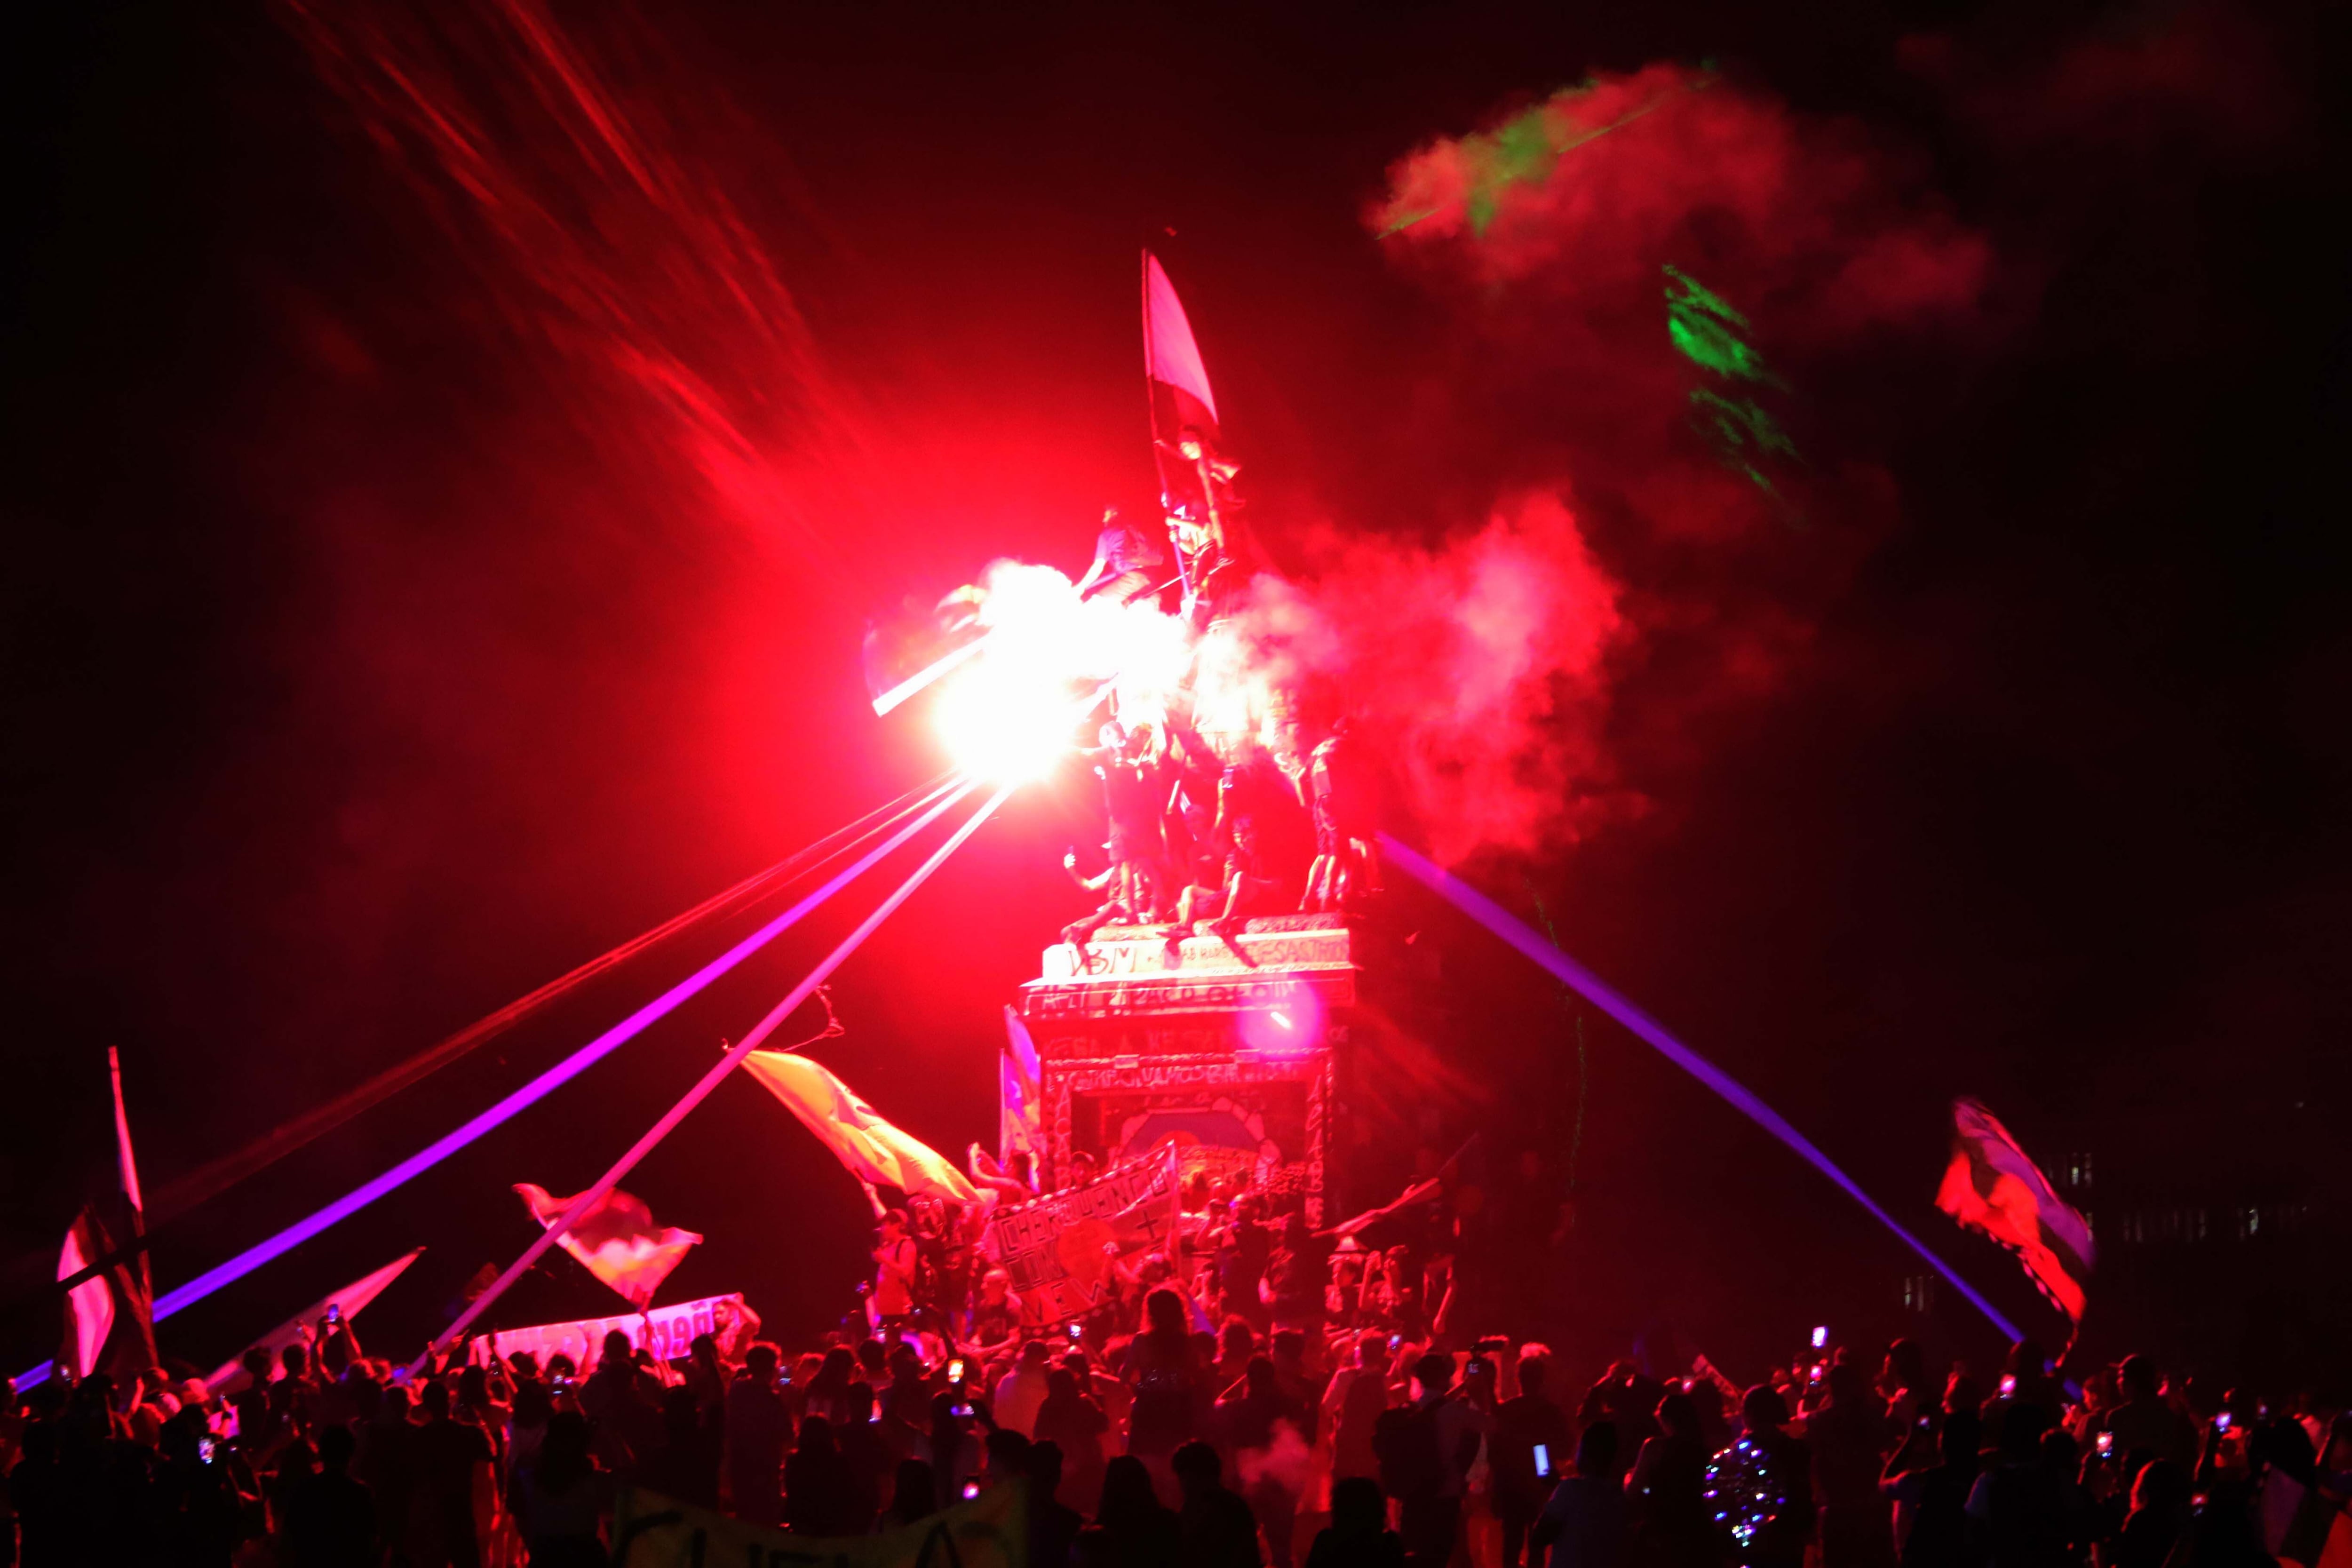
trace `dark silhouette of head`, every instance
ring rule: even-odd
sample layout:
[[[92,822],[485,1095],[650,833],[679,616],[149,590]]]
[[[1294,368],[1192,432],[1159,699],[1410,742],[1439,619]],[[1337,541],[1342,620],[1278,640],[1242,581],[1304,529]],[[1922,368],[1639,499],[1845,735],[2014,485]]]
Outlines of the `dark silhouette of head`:
[[[1656,1408],[1655,1417],[1661,1429],[1670,1436],[1697,1440],[1701,1436],[1700,1416],[1696,1403],[1688,1393],[1677,1391],[1664,1395]]]
[[[1387,1495],[1377,1480],[1368,1477],[1351,1477],[1334,1481],[1330,1490],[1331,1527],[1336,1533],[1349,1539],[1377,1537],[1386,1529]]]
[[[1999,1414],[1998,1445],[2002,1461],[2011,1464],[2030,1464],[2039,1457],[2042,1438],[2050,1425],[2048,1415],[2037,1405],[2020,1403]]]
[[[330,1423],[325,1426],[320,1436],[317,1447],[318,1457],[322,1468],[331,1473],[341,1472],[349,1465],[356,1450],[356,1439],[351,1428],[340,1423]]]
[[[1153,1520],[1160,1511],[1150,1474],[1140,1459],[1128,1454],[1111,1458],[1106,1465],[1102,1495],[1097,1517],[1099,1523],[1114,1530],[1141,1526]]]
[[[1541,1395],[1547,1383],[1549,1371],[1548,1361],[1544,1358],[1539,1357],[1521,1361],[1517,1370],[1518,1384],[1524,1395]]]
[[[935,1510],[938,1505],[934,1469],[929,1462],[919,1459],[903,1459],[897,1465],[889,1517],[903,1521],[919,1519]]]
[[[1946,1413],[1938,1436],[1938,1453],[1947,1464],[1974,1466],[1981,1443],[1981,1420],[1974,1410],[1961,1409]]]
[[[1615,1422],[1601,1419],[1588,1426],[1579,1439],[1575,1455],[1576,1474],[1580,1478],[1613,1480],[1621,1470],[1620,1437]]]
[[[1749,1389],[1743,1398],[1741,1408],[1743,1419],[1751,1434],[1766,1430],[1776,1432],[1786,1426],[1790,1418],[1789,1406],[1781,1394],[1769,1384],[1759,1384]]]
[[[1025,1457],[1025,1469],[1033,1486],[1032,1505],[1054,1500],[1062,1479],[1065,1463],[1063,1451],[1058,1443],[1048,1439],[1029,1444]]]
[[[1883,1375],[1890,1392],[1921,1387],[1925,1381],[1924,1354],[1918,1342],[1907,1338],[1900,1338],[1889,1344],[1884,1365]]]
[[[1171,1467],[1187,1499],[1217,1489],[1221,1481],[1222,1462],[1214,1448],[1206,1443],[1192,1440],[1179,1447],[1171,1457]]]
[[[1150,1292],[1145,1303],[1149,1331],[1152,1335],[1164,1338],[1181,1337],[1186,1333],[1186,1314],[1182,1300],[1175,1290],[1162,1287]]]
[[[1449,1391],[1453,1383],[1454,1364],[1451,1356],[1440,1352],[1430,1352],[1421,1356],[1413,1364],[1413,1375],[1424,1396],[1439,1396]]]

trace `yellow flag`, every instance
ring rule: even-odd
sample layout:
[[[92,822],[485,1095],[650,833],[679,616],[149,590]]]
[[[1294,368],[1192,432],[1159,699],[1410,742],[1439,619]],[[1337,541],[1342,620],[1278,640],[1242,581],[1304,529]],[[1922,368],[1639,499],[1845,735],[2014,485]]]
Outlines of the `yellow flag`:
[[[791,1051],[752,1051],[745,1059],[744,1068],[824,1142],[853,1173],[875,1184],[894,1186],[912,1195],[931,1194],[966,1204],[978,1202],[978,1192],[968,1178],[939,1152],[881,1117],[848,1086],[816,1061]]]
[[[614,1568],[697,1568],[749,1563],[769,1568],[823,1563],[824,1568],[1027,1568],[1025,1484],[1018,1481],[989,1490],[907,1527],[862,1537],[812,1537],[763,1528],[635,1489],[623,1489],[614,1514]]]

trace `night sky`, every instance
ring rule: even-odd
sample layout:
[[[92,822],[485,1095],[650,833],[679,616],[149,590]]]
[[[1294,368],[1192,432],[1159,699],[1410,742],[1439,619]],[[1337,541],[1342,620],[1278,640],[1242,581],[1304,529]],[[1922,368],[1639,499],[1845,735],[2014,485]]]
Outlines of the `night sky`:
[[[1137,248],[1154,245],[1187,300],[1269,552],[1286,567],[1440,552],[1535,491],[1566,498],[1627,622],[1571,715],[1580,796],[1620,802],[1462,867],[1523,912],[1540,896],[1566,946],[1760,1092],[2021,1318],[2059,1328],[2005,1258],[1929,1209],[1955,1094],[1983,1097],[2037,1153],[2095,1149],[2116,1201],[2309,1204],[2323,1231],[2345,1214],[2347,587],[2340,570],[2347,353],[2340,19],[2314,7],[1233,7],[659,6],[645,20],[558,9],[562,57],[648,161],[583,152],[532,90],[554,70],[486,0],[425,29],[395,6],[122,8],[73,15],[12,53],[4,279],[8,1058],[0,1254],[50,1253],[110,1149],[103,1049],[117,1044],[151,1190],[930,776],[943,762],[918,715],[871,716],[857,665],[865,616],[933,599],[1003,554],[1082,570],[1100,506],[1151,504],[1135,322]],[[1589,234],[1508,276],[1485,268],[1536,230],[1378,237],[1393,165],[1580,83],[1662,62],[1716,72],[1704,97],[1792,135],[1785,211],[1829,217],[1741,229],[1704,201],[1655,216],[1666,253],[1744,300],[1800,447],[1785,506],[1685,507],[1728,482],[1701,446],[1603,434],[1675,369],[1648,251]],[[1562,1340],[1597,1353],[1671,1316],[1737,1373],[1832,1312],[1891,1331],[1905,1256],[1832,1188],[1597,1016]],[[420,1343],[466,1277],[533,1235],[509,1183],[583,1186],[864,908],[832,910],[545,1105],[406,1190],[164,1327],[163,1349],[206,1367],[298,1305],[420,1243],[431,1250],[361,1326],[373,1349]],[[1026,793],[844,972],[845,1038],[819,1053],[888,1115],[948,1151],[992,1135],[999,1008],[1080,900],[1058,868],[1084,793]],[[847,1308],[866,1220],[856,1185],[755,1085],[730,1082],[628,1183],[665,1221],[708,1234],[665,1295],[741,1289],[788,1336]],[[158,1281],[181,1280],[393,1163],[573,1047],[721,944],[715,930],[600,982],[161,1235]],[[1440,911],[1402,903],[1444,956],[1470,1048],[1447,1135],[1478,1119],[1560,1169],[1576,1079],[1561,1012],[1545,984]],[[1938,233],[1981,260],[1927,315],[1848,318],[1855,224]],[[613,1299],[562,1258],[517,1291],[514,1322],[604,1312]],[[384,95],[391,63],[480,132],[455,160]],[[0,1314],[11,1369],[54,1348],[54,1306],[20,1298]],[[1947,1343],[1981,1356],[1987,1331],[1947,1305]],[[1657,156],[1635,127],[1578,157]]]

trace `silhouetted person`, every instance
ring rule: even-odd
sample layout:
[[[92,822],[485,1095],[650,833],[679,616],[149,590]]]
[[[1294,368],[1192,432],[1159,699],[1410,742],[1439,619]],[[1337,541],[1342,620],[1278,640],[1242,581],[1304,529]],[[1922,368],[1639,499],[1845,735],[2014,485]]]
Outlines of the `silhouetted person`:
[[[898,1462],[894,1474],[891,1500],[879,1521],[878,1529],[887,1531],[910,1525],[939,1510],[940,1502],[933,1468],[926,1460],[905,1459]]]
[[[1628,1503],[1633,1525],[1629,1556],[1637,1568],[1712,1568],[1719,1554],[1712,1517],[1704,1497],[1706,1467],[1709,1456],[1702,1439],[1699,1407],[1688,1392],[1666,1394],[1654,1412],[1660,1433],[1643,1444],[1628,1483]],[[1883,1531],[1886,1509],[1880,1503],[1875,1510]]]
[[[2169,1462],[2185,1477],[2192,1472],[2196,1460],[2197,1433],[2193,1421],[2160,1396],[2158,1368],[2147,1355],[2127,1355],[2118,1369],[2122,1402],[2105,1415],[2104,1427],[2113,1435],[2114,1452],[2123,1455],[2144,1449]]]
[[[1402,1537],[1386,1527],[1386,1495],[1376,1479],[1360,1476],[1336,1479],[1331,1488],[1331,1523],[1318,1533],[1306,1561],[1306,1568],[1402,1568],[1404,1559]]]
[[[1059,1445],[1049,1439],[1033,1442],[1024,1454],[1030,1488],[1027,1502],[1031,1568],[1066,1568],[1075,1553],[1077,1536],[1085,1522],[1080,1514],[1059,1500],[1065,1458]]]
[[[2179,1545],[2190,1521],[2191,1493],[2188,1476],[2167,1459],[2156,1459],[2142,1467],[2132,1487],[2129,1511],[2118,1533],[2111,1568],[2162,1568]]]
[[[1968,1568],[1970,1563],[1970,1529],[1965,1507],[1978,1475],[1981,1423],[1973,1410],[1962,1409],[1945,1414],[1937,1434],[1936,1463],[1897,1473],[1902,1453],[1891,1460],[1880,1489],[1895,1505],[1902,1568]]]
[[[1521,1394],[1498,1406],[1495,1436],[1490,1448],[1491,1500],[1502,1530],[1502,1563],[1505,1568],[1520,1568],[1529,1529],[1572,1455],[1572,1434],[1565,1413],[1545,1394],[1549,1367],[1542,1357],[1522,1360],[1517,1370]]]
[[[321,1432],[317,1448],[320,1469],[294,1489],[288,1500],[283,1568],[372,1568],[382,1557],[375,1524],[375,1506],[368,1489],[348,1473],[357,1445],[349,1428],[332,1425]]]
[[[599,1518],[604,1503],[604,1489],[590,1454],[591,1436],[586,1417],[575,1411],[558,1411],[551,1416],[536,1458],[518,1470],[511,1491],[518,1525],[526,1543],[530,1568],[601,1568],[608,1560],[599,1533]]]
[[[1391,1359],[1386,1335],[1369,1330],[1358,1336],[1354,1363],[1335,1373],[1322,1397],[1322,1408],[1330,1426],[1332,1441],[1332,1473],[1335,1479],[1357,1477],[1378,1479],[1379,1466],[1373,1437],[1381,1415],[1389,1406],[1388,1370]],[[1565,1455],[1555,1457],[1556,1466]]]
[[[1178,1561],[1186,1568],[1263,1568],[1256,1521],[1246,1501],[1222,1484],[1222,1463],[1214,1447],[1197,1440],[1180,1447],[1172,1457],[1171,1464],[1182,1492]]]
[[[2053,1475],[2041,1461],[2041,1440],[2049,1420],[2039,1405],[2016,1404],[2001,1413],[1995,1465],[1977,1479],[1966,1507],[1974,1523],[1981,1558],[1990,1568],[2063,1568],[2066,1556],[2068,1511],[2063,1479]]]
[[[1587,1426],[1578,1443],[1574,1474],[1560,1480],[1547,1501],[1530,1534],[1533,1546],[1548,1551],[1548,1568],[1622,1568],[1626,1557],[1627,1511],[1620,1479],[1622,1465],[1618,1431],[1613,1422],[1602,1418]]]
[[[835,1432],[835,1441],[842,1456],[848,1491],[845,1510],[855,1534],[867,1532],[879,1511],[896,1458],[882,1436],[877,1420],[875,1390],[869,1383],[860,1382],[850,1384],[847,1422]]]
[[[1768,1384],[1760,1384],[1748,1390],[1741,1402],[1746,1440],[1756,1449],[1768,1483],[1782,1503],[1760,1526],[1751,1541],[1735,1555],[1750,1568],[1801,1568],[1812,1536],[1816,1511],[1812,1502],[1810,1458],[1805,1442],[1785,1431],[1790,1416],[1785,1397]]]
[[[1451,1561],[1460,1533],[1465,1482],[1477,1449],[1483,1415],[1460,1400],[1449,1398],[1454,1365],[1450,1355],[1432,1352],[1414,1363],[1415,1398],[1410,1405],[1383,1411],[1375,1426],[1374,1441],[1383,1488],[1400,1501],[1400,1531],[1409,1563],[1442,1568]]]
[[[725,1427],[725,1460],[732,1513],[749,1522],[773,1527],[782,1518],[781,1468],[792,1428],[787,1406],[775,1386],[778,1355],[776,1347],[764,1342],[754,1344],[747,1353],[745,1365],[727,1392]]]
[[[1048,1373],[1048,1393],[1035,1417],[1034,1435],[1039,1441],[1056,1444],[1063,1457],[1064,1477],[1063,1494],[1072,1507],[1089,1513],[1099,1502],[1105,1462],[1101,1438],[1110,1426],[1108,1415],[1081,1384],[1076,1371],[1059,1366]]]
[[[1878,1486],[1886,1455],[1885,1407],[1869,1388],[1860,1365],[1840,1362],[1829,1369],[1827,1403],[1810,1417],[1806,1430],[1812,1471],[1812,1495],[1818,1507],[1822,1568],[1893,1568],[1893,1551],[1887,1506]]]
[[[1196,1361],[1181,1297],[1165,1287],[1151,1290],[1145,1302],[1148,1327],[1130,1342],[1126,1371],[1136,1391],[1129,1418],[1128,1451],[1130,1456],[1168,1456],[1195,1435],[1196,1405],[1202,1403],[1200,1384],[1203,1373]]]
[[[158,1435],[161,1449],[148,1489],[149,1524],[156,1560],[177,1568],[228,1568],[242,1533],[242,1496],[231,1475],[228,1454],[215,1446],[211,1461],[203,1457],[209,1435],[201,1410],[178,1412],[162,1424]],[[352,1452],[349,1433],[335,1427],[345,1461]],[[358,1501],[363,1514],[368,1506],[363,1492]]]
[[[420,1568],[478,1568],[480,1560],[473,1502],[477,1466],[488,1467],[495,1458],[489,1443],[480,1428],[452,1419],[448,1386],[436,1379],[425,1384],[420,1397],[425,1419],[415,1435],[416,1491],[415,1537],[410,1548]]]
[[[855,1532],[847,1504],[850,1479],[832,1435],[830,1422],[823,1415],[809,1415],[802,1424],[796,1447],[784,1464],[784,1521],[788,1530],[814,1536],[841,1536]]]
[[[1308,1412],[1282,1390],[1272,1358],[1264,1354],[1253,1356],[1244,1366],[1242,1390],[1220,1399],[1217,1408],[1221,1436],[1234,1457],[1240,1490],[1265,1536],[1268,1560],[1277,1568],[1290,1568],[1297,1504],[1297,1478],[1304,1474]]]
[[[723,1435],[715,1418],[717,1411],[705,1411],[693,1386],[684,1385],[665,1389],[661,1407],[664,1438],[662,1446],[638,1464],[635,1483],[648,1490],[715,1511],[719,1508],[719,1477]]]
[[[1094,1528],[1081,1533],[1080,1558],[1093,1556],[1123,1568],[1174,1568],[1178,1562],[1179,1522],[1177,1515],[1158,1501],[1149,1472],[1139,1459],[1129,1454],[1112,1458],[1106,1467],[1102,1501]]]

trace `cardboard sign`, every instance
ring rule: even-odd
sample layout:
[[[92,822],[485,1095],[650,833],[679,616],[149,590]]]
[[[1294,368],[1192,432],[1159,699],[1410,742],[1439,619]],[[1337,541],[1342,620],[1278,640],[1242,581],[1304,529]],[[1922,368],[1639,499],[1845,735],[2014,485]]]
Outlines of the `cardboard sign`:
[[[1052,1327],[1081,1318],[1101,1304],[1111,1292],[1112,1250],[1131,1267],[1140,1255],[1165,1248],[1175,1223],[1179,1164],[1172,1141],[1139,1158],[1115,1166],[1089,1184],[997,1211],[989,1221],[982,1249],[1006,1269],[1021,1302],[1024,1327]]]
[[[711,1332],[724,1347],[731,1328],[745,1321],[743,1297],[736,1293],[655,1309],[643,1315],[634,1313],[497,1331],[475,1341],[502,1361],[517,1351],[530,1352],[543,1371],[553,1354],[567,1354],[584,1373],[600,1356],[606,1333],[617,1330],[628,1337],[633,1350],[648,1348],[659,1361],[685,1360],[696,1335]]]

